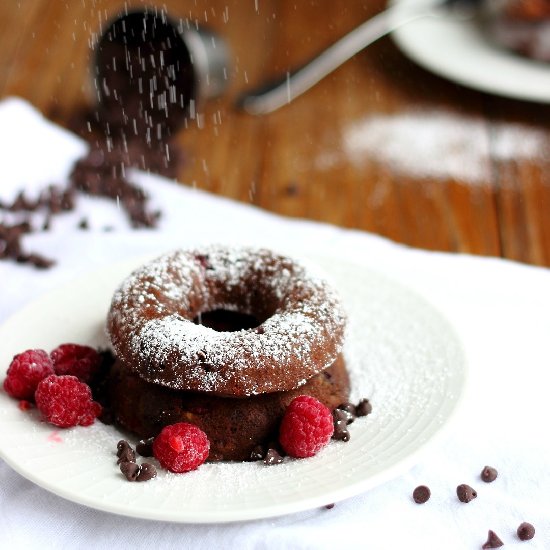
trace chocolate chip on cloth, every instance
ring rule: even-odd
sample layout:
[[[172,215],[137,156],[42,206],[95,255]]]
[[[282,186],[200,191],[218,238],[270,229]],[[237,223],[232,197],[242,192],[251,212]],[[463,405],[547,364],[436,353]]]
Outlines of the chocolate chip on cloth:
[[[462,502],[468,503],[477,497],[477,492],[473,488],[466,484],[462,484],[457,487],[456,491],[458,499]]]
[[[517,535],[519,539],[523,541],[530,540],[534,537],[535,533],[535,529],[533,525],[527,522],[522,522],[519,526],[517,530]]]
[[[422,504],[426,502],[431,498],[431,492],[428,486],[420,485],[414,489],[413,494],[412,494],[414,502],[418,504]]]
[[[487,541],[483,544],[482,549],[484,550],[488,549],[492,549],[501,547],[504,543],[502,541],[494,531],[490,530],[488,532],[488,536]]]
[[[485,466],[482,471],[480,475],[481,479],[485,482],[488,483],[492,482],[497,478],[498,474],[497,470],[494,468],[489,466]]]
[[[0,259],[10,259],[20,263],[28,263],[39,269],[45,269],[51,267],[54,263],[54,261],[35,253],[25,253],[22,249],[21,238],[23,235],[32,231],[31,225],[27,222],[23,222],[11,225],[0,222]]]

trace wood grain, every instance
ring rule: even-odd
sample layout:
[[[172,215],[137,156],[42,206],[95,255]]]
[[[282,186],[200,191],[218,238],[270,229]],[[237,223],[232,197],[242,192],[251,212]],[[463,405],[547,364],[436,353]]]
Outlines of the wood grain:
[[[178,175],[178,181],[288,216],[304,217],[377,233],[414,247],[503,257],[537,265],[550,265],[550,111],[544,106],[494,97],[467,89],[428,73],[411,62],[386,38],[355,56],[312,90],[275,113],[261,117],[248,116],[234,108],[235,98],[244,90],[296,67],[385,6],[382,0],[343,2],[272,0],[174,0],[161,3],[173,18],[186,18],[219,31],[233,48],[229,90],[222,98],[208,102],[177,136],[177,144],[185,151],[187,162]],[[95,0],[60,2],[24,0],[0,3],[0,98],[16,94],[26,99],[55,121],[68,126],[81,107],[95,103],[91,45],[111,18],[126,7],[143,7],[141,1]],[[382,129],[385,142],[371,139],[373,127]],[[414,153],[428,136],[424,150],[415,158]],[[401,131],[413,132],[409,145]]]

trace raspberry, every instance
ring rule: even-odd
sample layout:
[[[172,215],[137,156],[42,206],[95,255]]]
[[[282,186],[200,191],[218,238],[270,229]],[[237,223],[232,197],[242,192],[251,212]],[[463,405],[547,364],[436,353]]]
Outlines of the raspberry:
[[[94,349],[88,346],[70,343],[66,343],[59,346],[51,352],[50,356],[52,360],[56,375],[71,375],[75,376],[84,382],[88,383],[100,367],[102,359],[100,354]]]
[[[334,430],[332,414],[328,408],[315,398],[306,395],[302,395],[295,398],[288,406],[280,426],[279,441],[287,454],[296,458],[304,458],[313,456],[330,441]]]
[[[153,453],[163,467],[173,472],[178,473],[188,472],[197,468],[205,461],[209,454],[210,444],[206,434],[195,425],[187,423],[178,423],[164,427],[153,443]]]
[[[17,399],[23,400],[34,401],[34,393],[40,381],[47,376],[54,373],[52,361],[46,351],[38,349],[31,349],[15,355],[7,371],[7,376],[3,384],[4,390],[11,396]]]
[[[48,376],[39,383],[35,395],[37,407],[46,421],[58,427],[65,428],[79,425],[84,426],[90,426],[101,412],[101,406],[92,400],[92,395],[89,386],[79,381],[75,376],[68,375],[58,376],[54,374]]]

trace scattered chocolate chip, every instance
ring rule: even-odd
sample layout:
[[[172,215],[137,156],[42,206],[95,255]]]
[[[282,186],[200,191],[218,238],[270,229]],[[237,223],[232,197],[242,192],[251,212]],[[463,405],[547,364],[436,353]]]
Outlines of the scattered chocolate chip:
[[[117,444],[117,457],[120,457],[125,450],[129,448],[131,449],[131,447],[127,440],[120,440]]]
[[[339,409],[335,409],[333,412],[333,416],[334,430],[332,437],[333,439],[346,442],[350,440],[350,434],[347,428],[349,415],[347,411]]]
[[[16,261],[17,263],[30,264],[40,269],[44,269],[53,265],[53,261],[46,258],[38,254],[32,253],[26,253],[22,250],[21,239],[23,234],[31,232],[32,228],[29,221],[24,222],[12,225],[5,224],[0,222],[0,259],[10,259]]]
[[[255,329],[257,334],[264,334],[265,332],[265,331],[264,327],[260,325],[261,326],[256,327],[256,329]]]
[[[135,462],[136,459],[134,450],[132,448],[128,447],[123,450],[120,455],[118,459],[117,464],[120,464],[124,462]]]
[[[89,224],[87,218],[82,218],[79,223],[78,226],[79,229],[85,230],[89,229]]]
[[[284,459],[283,458],[275,449],[270,448],[267,452],[264,459],[264,464],[269,465],[274,465],[282,463]]]
[[[121,462],[120,465],[120,470],[124,475],[128,481],[135,481],[140,473],[140,466],[133,462]]]
[[[468,503],[477,497],[477,492],[473,488],[466,484],[462,484],[457,487],[456,491],[458,498],[461,502]]]
[[[487,541],[483,544],[482,549],[492,549],[501,547],[504,543],[502,541],[494,531],[490,530],[488,532],[488,536]]]
[[[144,457],[150,457],[154,456],[153,449],[154,436],[145,440],[140,440],[136,446],[136,450],[138,454]]]
[[[355,417],[356,415],[356,406],[353,404],[349,402],[344,402],[337,406],[337,409],[343,410],[348,412],[351,416]]]
[[[497,470],[494,468],[489,466],[485,466],[482,471],[480,476],[483,481],[487,483],[493,482],[496,478],[497,478],[498,474]]]
[[[356,407],[356,411],[355,413],[357,417],[361,417],[366,416],[372,412],[372,406],[369,401],[368,399],[361,399],[357,405]]]
[[[325,506],[325,509],[329,509],[327,510],[333,509],[335,505],[334,503],[330,503]]]
[[[253,461],[263,460],[264,456],[265,456],[265,452],[264,448],[260,445],[258,445],[254,447],[254,448],[251,452],[250,456],[250,460]]]
[[[350,412],[350,410],[346,408],[346,409],[341,406],[340,406],[333,412],[339,411],[339,419],[341,420],[345,420],[345,421],[347,425],[352,424],[356,417],[355,412],[355,408],[353,405],[353,412]]]
[[[535,529],[533,525],[527,522],[522,522],[519,526],[517,530],[517,535],[521,541],[531,540],[535,534]]]
[[[422,504],[426,502],[431,498],[431,492],[428,486],[420,485],[414,489],[412,496],[414,501],[418,504]]]
[[[139,467],[139,471],[135,481],[141,482],[150,480],[156,477],[157,471],[154,465],[146,462],[143,462]]]

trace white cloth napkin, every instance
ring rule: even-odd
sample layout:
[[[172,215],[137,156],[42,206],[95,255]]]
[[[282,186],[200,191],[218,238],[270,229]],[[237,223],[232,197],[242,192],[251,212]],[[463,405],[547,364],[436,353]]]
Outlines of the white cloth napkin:
[[[236,242],[284,248],[297,246],[359,263],[384,273],[423,294],[451,321],[464,344],[470,371],[465,403],[451,429],[410,471],[361,495],[336,504],[332,510],[316,509],[279,518],[225,525],[182,525],[119,517],[71,503],[32,484],[0,461],[0,548],[224,548],[261,548],[478,549],[486,541],[488,528],[495,530],[508,548],[550,548],[550,440],[548,424],[548,389],[550,382],[550,271],[501,260],[414,250],[365,233],[307,221],[286,219],[150,175],[134,172],[133,179],[143,185],[164,213],[158,230],[132,230],[113,202],[95,198],[79,198],[76,211],[55,217],[51,231],[26,235],[25,248],[57,259],[56,267],[43,271],[6,261],[0,261],[0,322],[39,295],[91,270],[125,258],[165,251],[173,247],[204,242]],[[0,102],[0,200],[12,199],[22,187],[38,190],[51,183],[64,182],[72,163],[86,148],[79,139],[43,119],[32,107],[17,98]],[[467,505],[459,502],[454,491],[461,482],[476,487],[479,497]],[[432,489],[432,498],[424,505],[416,505],[410,496],[414,488],[423,483]],[[523,520],[536,525],[535,539],[521,543],[514,532]],[[479,480],[480,470],[488,463],[501,472],[497,480],[488,486]],[[78,222],[86,216],[91,229],[78,230]],[[105,224],[117,226],[115,232],[103,232]]]

